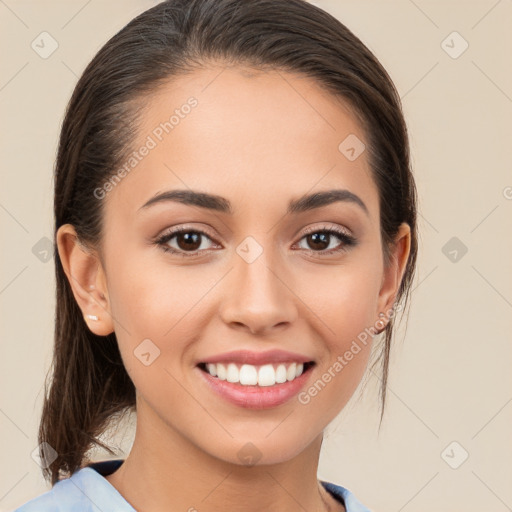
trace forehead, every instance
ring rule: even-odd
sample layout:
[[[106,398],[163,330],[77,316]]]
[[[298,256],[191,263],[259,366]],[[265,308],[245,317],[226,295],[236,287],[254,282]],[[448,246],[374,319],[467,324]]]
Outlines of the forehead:
[[[159,192],[177,188],[199,190],[229,198],[236,212],[243,213],[254,203],[267,205],[271,202],[281,209],[292,199],[320,190],[345,188],[361,197],[371,212],[378,208],[377,192],[371,176],[365,150],[357,159],[347,158],[345,145],[361,144],[354,149],[360,151],[366,135],[346,104],[324,90],[313,79],[284,71],[258,71],[241,67],[211,66],[174,78],[143,98],[136,141],[130,149],[135,153],[124,177],[108,195],[109,208],[126,208],[124,215],[131,215],[149,198]]]

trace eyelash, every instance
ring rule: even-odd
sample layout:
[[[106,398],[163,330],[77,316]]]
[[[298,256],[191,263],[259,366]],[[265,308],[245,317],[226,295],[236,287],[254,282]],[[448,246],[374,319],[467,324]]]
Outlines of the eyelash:
[[[334,235],[341,240],[342,244],[339,248],[323,251],[307,250],[307,252],[321,255],[338,253],[347,251],[351,247],[357,245],[357,239],[340,229],[326,226],[320,229],[316,228],[307,229],[299,241],[311,234],[323,233],[330,235]],[[157,238],[154,243],[159,246],[166,252],[185,257],[200,257],[199,252],[209,252],[210,250],[187,252],[169,247],[167,243],[177,235],[184,233],[195,233],[205,237],[211,240],[212,238],[206,232],[199,230],[185,227],[181,227],[170,231]]]

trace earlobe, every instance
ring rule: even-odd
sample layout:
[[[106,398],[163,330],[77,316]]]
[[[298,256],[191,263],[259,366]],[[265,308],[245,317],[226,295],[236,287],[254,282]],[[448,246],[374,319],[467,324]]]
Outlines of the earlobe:
[[[378,309],[380,316],[387,317],[391,316],[396,297],[405,271],[410,252],[411,240],[411,235],[410,226],[406,223],[402,223],[397,233],[390,257],[391,261],[387,268],[385,268],[378,302],[379,306]]]
[[[58,229],[56,239],[60,259],[76,301],[82,312],[84,319],[93,333],[100,336],[106,336],[114,331],[103,268],[99,258],[96,253],[82,244],[78,238],[74,227],[70,224],[65,224]]]

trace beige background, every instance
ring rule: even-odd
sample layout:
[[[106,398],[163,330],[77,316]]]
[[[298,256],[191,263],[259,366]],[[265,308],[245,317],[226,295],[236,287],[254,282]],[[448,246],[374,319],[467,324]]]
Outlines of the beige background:
[[[353,400],[329,429],[320,463],[319,477],[348,487],[368,506],[378,512],[512,511],[512,384],[511,359],[512,305],[512,186],[510,133],[512,108],[512,75],[510,65],[512,6],[511,0],[447,1],[363,1],[319,0],[313,2],[339,18],[375,52],[392,76],[402,97],[410,130],[414,165],[420,199],[420,257],[407,330],[399,333],[391,368],[388,405],[383,428],[378,433],[377,380],[374,376],[361,400]],[[0,476],[0,511],[8,511],[47,489],[31,454],[36,448],[43,379],[51,358],[53,319],[53,261],[42,262],[34,253],[44,247],[44,237],[52,238],[52,170],[59,129],[66,104],[80,73],[103,43],[134,16],[156,3],[148,0],[104,0],[28,1],[0,0],[2,60],[0,91],[2,178],[0,201],[0,223],[2,230],[0,290],[1,315]],[[30,46],[43,30],[58,42],[58,50],[44,60]],[[469,249],[454,263],[442,250],[453,236]],[[131,432],[129,426],[116,441],[122,450],[130,450]],[[464,42],[453,35],[443,42],[455,30],[470,46],[457,58],[451,58]],[[461,462],[465,449],[470,457],[456,469],[449,467]]]

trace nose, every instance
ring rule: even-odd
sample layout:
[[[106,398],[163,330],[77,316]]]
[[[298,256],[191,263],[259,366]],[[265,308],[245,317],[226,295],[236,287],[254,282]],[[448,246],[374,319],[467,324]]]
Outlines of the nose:
[[[235,266],[224,284],[225,288],[220,308],[220,314],[223,321],[231,328],[245,330],[255,335],[265,335],[270,334],[277,329],[281,330],[292,324],[296,318],[298,313],[294,300],[296,296],[288,286],[286,276],[290,274],[282,270],[282,266],[272,265],[266,255],[267,250],[263,252],[255,261],[249,263],[237,255],[234,256]]]

